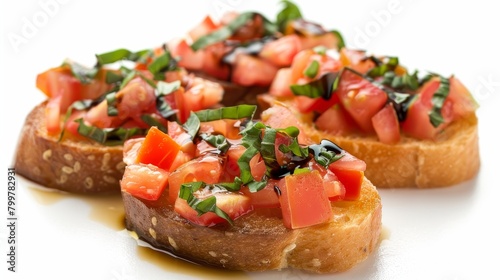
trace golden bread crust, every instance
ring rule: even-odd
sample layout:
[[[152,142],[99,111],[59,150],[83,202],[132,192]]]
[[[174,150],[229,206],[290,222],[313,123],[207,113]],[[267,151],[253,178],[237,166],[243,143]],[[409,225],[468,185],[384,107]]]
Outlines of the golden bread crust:
[[[135,232],[144,240],[158,248],[164,249],[189,260],[228,269],[250,271],[278,270],[289,267],[316,273],[321,273],[345,271],[367,258],[378,244],[381,230],[381,203],[379,194],[370,181],[364,178],[360,200],[354,201],[333,202],[332,206],[335,216],[331,222],[315,226],[293,230],[285,228],[280,217],[281,209],[262,209],[254,211],[235,220],[234,226],[203,227],[192,224],[174,212],[166,197],[162,197],[156,202],[149,202],[134,197],[126,192],[122,192],[126,215],[126,224],[128,229]]]
[[[108,147],[89,141],[68,137],[64,137],[60,142],[58,136],[48,135],[45,126],[45,111],[46,101],[35,107],[28,115],[20,134],[19,141],[15,157],[15,168],[17,173],[43,186],[73,193],[108,193],[119,192],[120,188],[119,182],[122,178],[125,166],[123,162],[123,146]]]

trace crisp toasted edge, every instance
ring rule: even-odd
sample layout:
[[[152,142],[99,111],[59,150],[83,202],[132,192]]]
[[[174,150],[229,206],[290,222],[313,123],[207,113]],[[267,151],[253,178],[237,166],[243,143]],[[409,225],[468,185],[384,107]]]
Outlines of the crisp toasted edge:
[[[379,241],[381,229],[381,200],[376,188],[365,178],[363,182],[360,199],[355,201],[332,202],[334,217],[330,223],[299,229],[289,229],[285,228],[280,217],[280,209],[260,209],[236,219],[234,226],[203,227],[192,224],[178,215],[167,201],[166,195],[155,202],[146,201],[135,197],[126,192],[122,192],[126,216],[126,225],[128,230],[136,232],[139,237],[154,246],[189,260],[209,265],[233,270],[254,271],[277,270],[287,268],[294,268],[316,273],[338,272],[347,270],[364,260],[373,252]]]
[[[471,114],[456,121],[446,127],[436,140],[419,140],[404,136],[398,144],[391,145],[379,142],[376,137],[340,136],[318,130],[308,118],[298,112],[294,112],[302,121],[305,132],[314,143],[326,139],[331,140],[350,153],[366,162],[367,166],[365,175],[375,185],[379,188],[431,188],[451,186],[466,181],[475,177],[479,170],[480,162],[478,136],[478,121],[475,114]],[[281,102],[268,95],[259,97],[260,106],[284,106],[290,108],[287,101]]]
[[[123,175],[125,164],[123,160],[123,146],[109,147],[81,139],[66,137],[60,141],[58,136],[48,135],[45,126],[45,108],[47,103],[43,102],[35,107],[28,115],[21,131],[15,157],[15,168],[17,173],[30,180],[46,187],[74,193],[87,193],[91,194],[116,193],[120,191],[119,181]]]

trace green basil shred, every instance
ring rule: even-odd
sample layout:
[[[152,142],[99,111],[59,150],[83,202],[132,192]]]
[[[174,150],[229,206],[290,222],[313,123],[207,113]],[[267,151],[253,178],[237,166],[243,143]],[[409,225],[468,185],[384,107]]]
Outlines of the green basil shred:
[[[440,83],[439,87],[433,95],[431,100],[433,107],[429,114],[429,118],[431,123],[434,127],[438,127],[442,123],[445,121],[441,113],[441,110],[443,106],[444,102],[447,97],[449,93],[450,87],[450,83],[449,79],[440,76]]]
[[[290,86],[290,88],[293,94],[299,96],[306,96],[312,98],[316,98],[320,97],[328,101],[332,96],[333,93],[337,88],[340,76],[339,72],[329,72],[322,75],[318,79],[302,85],[295,84]]]
[[[179,198],[186,200],[189,206],[195,210],[199,216],[206,213],[211,212],[224,219],[233,226],[233,222],[232,220],[227,213],[226,213],[216,205],[216,196],[211,196],[204,199],[200,199],[194,196],[194,193],[201,188],[215,188],[202,182],[193,182],[191,183],[185,183],[181,185],[179,194]]]

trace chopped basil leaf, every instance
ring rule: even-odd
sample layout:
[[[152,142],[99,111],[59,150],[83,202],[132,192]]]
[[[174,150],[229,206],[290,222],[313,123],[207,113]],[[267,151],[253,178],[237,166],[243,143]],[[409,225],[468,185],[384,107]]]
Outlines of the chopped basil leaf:
[[[118,109],[116,106],[117,101],[116,96],[116,92],[113,92],[106,94],[105,99],[106,97],[107,105],[107,115],[110,116],[117,116],[118,114]]]
[[[155,58],[152,63],[148,65],[148,70],[155,76],[155,80],[160,80],[164,79],[164,75],[163,72],[168,71],[170,71],[176,69],[177,65],[177,63],[175,59],[173,59],[168,51],[165,51],[163,54]]]
[[[261,140],[262,130],[266,128],[264,124],[260,122],[254,123],[249,123],[245,129],[240,133],[243,135],[242,140],[242,144],[246,149],[244,153],[240,157],[237,162],[241,172],[240,176],[243,184],[246,184],[253,181],[253,177],[250,171],[250,167],[249,163],[252,158],[257,154],[258,154],[261,148]]]
[[[125,78],[122,75],[115,73],[112,71],[107,71],[106,74],[105,78],[105,82],[108,84],[112,84],[120,82]]]
[[[137,74],[136,71],[132,71],[128,73],[123,79],[120,86],[120,89],[123,89],[136,75]]]
[[[279,150],[284,153],[288,153],[290,152],[294,155],[296,156],[305,158],[306,157],[309,155],[309,152],[307,147],[301,147],[298,143],[297,138],[294,137],[291,144],[287,146],[287,145],[282,144],[279,146]]]
[[[178,80],[173,82],[168,83],[163,81],[158,81],[158,84],[157,82],[156,87],[158,94],[164,96],[169,94],[175,91],[180,88],[181,84],[182,83]]]
[[[144,114],[140,117],[142,121],[143,121],[150,126],[155,126],[161,131],[165,133],[168,133],[168,128],[166,127],[160,122],[151,115],[147,114]]]
[[[82,65],[78,63],[68,60],[66,60],[63,64],[63,66],[68,66],[70,69],[74,77],[75,77],[83,84],[87,84],[91,82],[95,77],[98,72],[98,68],[89,68]]]
[[[433,95],[431,101],[433,106],[431,111],[429,114],[429,118],[431,123],[434,127],[438,127],[442,123],[445,121],[441,113],[441,110],[443,106],[444,102],[447,97],[449,93],[450,87],[450,83],[449,79],[440,76],[440,83],[439,87]]]
[[[296,168],[293,172],[294,176],[295,175],[311,172],[311,170],[307,167],[305,168]]]
[[[81,118],[74,121],[80,124],[79,125],[77,130],[79,134],[90,139],[98,142],[104,145],[111,146],[122,145],[124,141],[135,135],[145,135],[145,129],[136,128],[124,129],[126,128],[106,129],[101,129],[97,127],[85,124],[82,118]]]
[[[406,73],[401,76],[397,76],[393,71],[389,71],[385,73],[384,72],[383,77],[382,84],[396,90],[405,91],[412,91],[417,90],[419,86],[418,74],[418,70],[411,74]]]
[[[113,51],[105,53],[100,54],[96,54],[98,65],[102,65],[109,64],[122,60],[137,61],[142,60],[146,57],[150,56],[152,53],[152,51],[148,49],[149,50],[144,50],[136,52],[132,52],[126,49],[118,49]]]
[[[230,145],[226,138],[222,135],[213,135],[201,134],[200,137],[208,143],[214,147],[216,147],[219,152],[220,150],[220,154],[225,154],[230,147]]]
[[[242,183],[241,179],[237,177],[235,177],[234,182],[228,183],[230,182],[218,183],[214,185],[219,186],[227,190],[232,191],[238,191],[241,189]]]
[[[267,185],[267,181],[263,180],[265,181],[253,181],[247,184],[247,188],[248,187],[250,192],[253,193],[261,190]]]
[[[190,115],[187,120],[183,125],[183,127],[191,137],[191,139],[195,139],[196,136],[200,128],[200,120],[196,114],[192,112],[191,111]]]
[[[368,76],[372,78],[381,77],[389,71],[394,71],[397,66],[399,65],[399,61],[398,57],[385,57],[381,62],[381,60],[373,56],[366,59],[371,59],[375,61],[377,65],[377,66],[371,69],[367,74]]]
[[[337,30],[333,30],[329,32],[331,33],[336,37],[338,41],[337,46],[338,50],[339,50],[345,47],[345,42],[341,33]]]
[[[273,170],[280,169],[280,167],[277,161],[275,151],[275,147],[277,130],[272,128],[266,127],[263,138],[262,137],[260,153],[265,163],[266,167],[266,175],[271,176]]]
[[[338,160],[343,157],[345,152],[338,146],[334,143],[328,140],[323,140],[318,144],[310,145],[309,150],[313,155],[316,162],[326,168],[332,163]]]
[[[319,79],[310,82],[306,84],[302,85],[295,84],[290,86],[291,91],[296,95],[301,95],[306,96],[312,98],[316,98],[320,97],[328,101],[332,96],[333,92],[336,90],[338,83],[340,77],[339,72],[329,72],[320,76]]]
[[[319,65],[318,61],[315,60],[314,59],[304,71],[304,75],[312,79],[318,74],[319,68],[320,65]]]
[[[293,3],[289,1],[285,0],[280,3],[283,3],[284,5],[283,9],[277,14],[276,23],[280,32],[284,33],[286,29],[287,24],[290,20],[301,19],[302,15],[299,8]]]
[[[163,97],[164,96],[158,96],[156,99],[156,107],[159,113],[163,118],[168,119],[176,114],[178,110],[176,110],[172,109],[170,105],[165,100]]]
[[[255,112],[257,108],[255,105],[248,105],[244,104],[240,105],[228,107],[224,107],[217,109],[212,109],[202,110],[195,113],[198,117],[201,122],[207,122],[216,120],[227,119],[237,119],[248,118],[252,119]]]
[[[197,211],[198,215],[201,215],[210,212],[214,213],[218,216],[226,220],[232,225],[233,223],[232,219],[222,210],[216,206],[216,196],[211,196],[202,200],[195,197],[193,193],[200,189],[202,187],[206,187],[206,184],[202,182],[194,182],[192,183],[186,183],[181,185],[179,193],[179,198],[186,200],[190,207]]]
[[[227,25],[223,26],[212,32],[197,39],[190,47],[195,51],[205,48],[205,47],[224,40],[230,37],[240,28],[256,16],[261,16],[264,22],[265,35],[273,35],[276,30],[274,25],[270,21],[260,14],[253,12],[246,12],[241,14],[232,21]]]

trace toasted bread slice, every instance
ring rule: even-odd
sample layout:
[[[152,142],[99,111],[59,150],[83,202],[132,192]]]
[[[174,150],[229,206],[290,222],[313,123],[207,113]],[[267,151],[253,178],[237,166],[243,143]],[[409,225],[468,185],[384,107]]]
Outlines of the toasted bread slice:
[[[356,157],[365,161],[367,165],[365,176],[375,185],[379,188],[430,188],[450,186],[473,178],[478,172],[480,164],[478,136],[477,116],[473,114],[453,122],[434,140],[419,140],[404,135],[398,144],[393,145],[381,143],[375,136],[369,137],[354,136],[350,137],[336,135],[318,130],[308,116],[302,115],[289,107],[286,101],[281,102],[268,95],[259,97],[259,105],[264,106],[284,106],[290,108],[303,122],[304,133],[308,135],[314,143],[324,139],[331,140]]]
[[[74,193],[107,193],[118,192],[120,188],[119,181],[123,175],[125,164],[123,160],[123,146],[108,147],[81,138],[77,139],[67,135],[60,141],[58,136],[48,135],[45,124],[45,113],[46,101],[34,108],[27,117],[21,132],[15,158],[15,168],[17,173],[33,181],[46,187]]]
[[[204,227],[195,225],[182,218],[175,212],[166,195],[154,202],[139,199],[126,192],[122,192],[126,216],[126,225],[128,230],[136,232],[140,238],[154,246],[171,252],[176,255],[192,261],[233,270],[253,271],[276,270],[287,268],[294,268],[316,273],[337,272],[346,270],[365,260],[378,244],[381,228],[381,201],[377,191],[370,181],[365,178],[362,186],[360,199],[356,201],[345,201],[331,203],[335,218],[329,223],[294,230],[285,228],[282,221],[280,209],[259,209],[234,221],[234,225],[220,225],[213,227]]]

